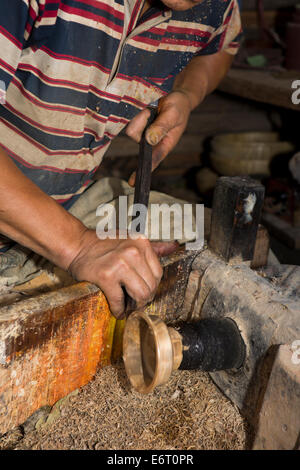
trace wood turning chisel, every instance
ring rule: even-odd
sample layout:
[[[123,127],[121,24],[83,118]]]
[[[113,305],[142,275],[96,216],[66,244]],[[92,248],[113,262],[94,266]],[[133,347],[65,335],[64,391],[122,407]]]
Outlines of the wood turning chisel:
[[[138,164],[136,173],[134,197],[134,204],[141,204],[148,208],[150,190],[151,184],[152,162],[152,146],[146,141],[146,132],[149,127],[154,121],[157,115],[158,106],[152,105],[147,108],[150,110],[150,115],[142,135],[139,148]],[[144,235],[145,231],[147,218],[147,211],[142,211],[141,213],[137,213],[132,219],[140,218],[136,228],[136,232]],[[136,303],[126,292],[125,288],[123,288],[125,296],[125,311],[119,318],[123,318],[129,315],[132,311],[136,309]]]
[[[140,204],[148,208],[150,190],[151,184],[152,162],[152,146],[146,141],[146,131],[154,121],[157,115],[157,111],[158,107],[152,105],[148,108],[150,111],[150,115],[147,123],[142,135],[139,150],[138,165],[136,175],[134,197],[134,204]],[[146,211],[142,211],[142,213],[138,213],[136,217],[140,217],[140,222],[137,227],[137,233],[145,234],[147,214]]]

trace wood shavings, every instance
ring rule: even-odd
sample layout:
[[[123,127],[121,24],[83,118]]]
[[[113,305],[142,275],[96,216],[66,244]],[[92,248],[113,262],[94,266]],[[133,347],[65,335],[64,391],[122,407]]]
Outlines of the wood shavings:
[[[63,411],[57,421],[47,428],[25,434],[24,438],[16,444],[15,449],[113,449],[133,449],[140,450],[147,449],[164,450],[189,449],[245,449],[247,425],[236,409],[214,385],[207,374],[199,371],[175,371],[166,385],[161,386],[149,395],[140,395],[131,388],[125,373],[123,363],[101,369],[93,381],[81,389],[77,396],[72,396],[63,408]]]

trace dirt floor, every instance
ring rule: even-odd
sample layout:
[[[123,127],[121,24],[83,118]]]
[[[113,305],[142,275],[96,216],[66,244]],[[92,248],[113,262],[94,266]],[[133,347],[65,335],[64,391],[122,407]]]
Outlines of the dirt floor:
[[[41,410],[25,423],[0,439],[0,449],[36,449],[40,450],[53,449],[112,449],[152,449],[159,450],[186,449],[190,450],[207,449],[245,449],[248,432],[248,427],[236,408],[222,394],[211,381],[208,374],[196,371],[175,371],[169,383],[155,390],[151,395],[143,396],[132,390],[125,373],[123,363],[101,369],[93,381],[67,398],[60,401],[50,411],[47,407]]]

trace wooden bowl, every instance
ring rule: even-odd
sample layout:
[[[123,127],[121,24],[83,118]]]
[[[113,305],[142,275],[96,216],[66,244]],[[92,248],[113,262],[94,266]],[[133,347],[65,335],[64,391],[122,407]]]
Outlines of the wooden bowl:
[[[246,133],[225,134],[221,134],[213,138],[212,143],[212,152],[210,156],[212,166],[218,173],[226,176],[245,175],[254,175],[269,176],[270,172],[269,166],[271,161],[276,155],[288,153],[294,150],[293,144],[279,140],[279,134],[274,132],[244,132]]]

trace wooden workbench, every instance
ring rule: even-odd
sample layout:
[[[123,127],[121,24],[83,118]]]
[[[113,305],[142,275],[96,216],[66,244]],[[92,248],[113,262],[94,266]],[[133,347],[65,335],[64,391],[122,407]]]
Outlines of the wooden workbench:
[[[296,80],[300,80],[300,72],[284,72],[264,71],[245,69],[236,69],[232,68],[229,72],[224,80],[220,84],[218,89],[221,91],[248,99],[285,108],[300,111],[300,104],[296,105],[292,103],[292,94],[295,90],[292,89],[292,83]]]

